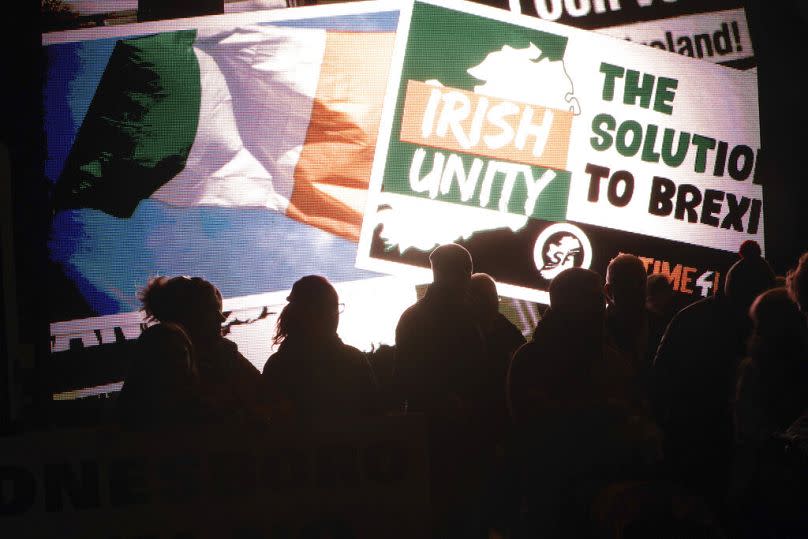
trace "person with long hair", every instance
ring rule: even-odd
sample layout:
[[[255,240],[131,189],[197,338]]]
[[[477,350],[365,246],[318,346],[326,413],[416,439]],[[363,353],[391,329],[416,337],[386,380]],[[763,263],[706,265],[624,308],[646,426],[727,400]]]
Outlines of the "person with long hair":
[[[271,420],[294,421],[300,424],[318,424],[336,419],[374,414],[377,407],[377,385],[370,365],[362,352],[342,342],[337,333],[340,309],[338,295],[333,286],[322,276],[308,275],[295,282],[287,299],[288,303],[280,313],[273,342],[279,348],[268,360],[262,373],[263,399],[269,410]]]

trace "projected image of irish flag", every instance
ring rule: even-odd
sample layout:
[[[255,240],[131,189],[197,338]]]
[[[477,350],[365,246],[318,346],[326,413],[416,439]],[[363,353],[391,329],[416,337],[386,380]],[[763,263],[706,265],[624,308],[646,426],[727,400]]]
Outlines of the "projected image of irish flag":
[[[131,218],[142,200],[149,198],[175,206],[259,207],[274,210],[349,239],[357,238],[378,117],[391,34],[375,32],[343,32],[253,25],[220,31],[191,29],[117,40],[56,185],[56,209],[94,208],[116,217]],[[350,63],[359,69],[351,72],[346,69]],[[369,53],[353,58],[360,50]]]
[[[174,21],[95,30],[97,35],[75,39],[65,34],[46,46],[45,127],[48,149],[46,174],[53,183],[54,214],[49,250],[59,289],[53,311],[54,331],[69,329],[75,319],[129,314],[140,308],[137,293],[151,275],[202,275],[220,288],[230,309],[277,300],[279,310],[292,283],[305,274],[321,274],[336,283],[357,283],[380,275],[355,268],[354,263],[397,19],[398,11],[344,7],[287,11],[312,14],[305,17],[266,12]],[[262,338],[268,343],[270,328]]]

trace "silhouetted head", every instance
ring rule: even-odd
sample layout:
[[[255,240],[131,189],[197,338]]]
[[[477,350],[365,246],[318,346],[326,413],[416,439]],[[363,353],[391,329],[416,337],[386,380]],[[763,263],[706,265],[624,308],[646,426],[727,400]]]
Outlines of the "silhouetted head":
[[[142,334],[139,342],[145,354],[152,358],[158,358],[166,360],[153,363],[161,369],[162,375],[167,379],[154,382],[171,384],[181,382],[183,378],[198,376],[196,363],[194,359],[194,347],[190,338],[183,326],[172,322],[163,322],[158,326],[151,328]]]
[[[621,254],[611,260],[607,268],[605,290],[606,296],[611,304],[621,309],[638,310],[644,307],[646,299],[646,282],[647,276],[645,266],[637,256],[629,254]]]
[[[808,252],[804,252],[800,257],[797,267],[788,272],[786,279],[786,286],[792,298],[797,304],[804,314],[808,314]]]
[[[557,275],[551,282],[549,288],[551,311],[566,318],[575,318],[585,320],[602,320],[605,307],[601,278],[599,274],[591,270],[580,268],[568,268]]]
[[[646,305],[648,309],[657,312],[663,312],[667,310],[673,301],[673,287],[669,278],[661,274],[653,274],[647,277],[646,286]]]
[[[755,299],[750,308],[749,315],[753,322],[755,335],[768,341],[777,342],[794,335],[801,335],[805,330],[804,320],[798,306],[790,297],[788,291],[782,288],[775,288],[762,293]]]
[[[185,328],[175,322],[162,322],[144,330],[137,341],[137,351],[127,371],[124,383],[118,398],[118,411],[124,424],[136,428],[170,424],[181,425],[186,423],[192,418],[187,415],[199,409],[192,406],[199,394],[199,377],[194,346]]]
[[[171,322],[181,325],[187,332],[192,341],[197,343],[221,337],[221,325],[225,318],[222,312],[222,295],[211,282],[199,277],[176,276],[151,278],[139,294],[147,320],[156,320],[164,323]]]
[[[284,307],[277,321],[277,330],[274,339],[275,344],[279,344],[289,337],[295,337],[306,336],[314,338],[322,338],[335,335],[337,330],[339,318],[339,302],[337,292],[326,278],[318,275],[308,275],[295,282],[287,299],[289,303]]]
[[[489,275],[485,273],[474,273],[471,277],[469,287],[469,291],[478,319],[482,322],[486,322],[494,318],[498,314],[499,300],[495,280]]]
[[[739,253],[741,257],[727,272],[724,288],[725,295],[730,299],[739,310],[746,313],[757,295],[775,286],[775,274],[767,262],[762,258],[760,246],[752,240],[748,240],[742,243]]]
[[[464,286],[468,284],[472,274],[473,268],[472,258],[469,252],[463,247],[457,244],[452,243],[439,246],[432,251],[429,258],[433,274],[433,281],[439,285]]]

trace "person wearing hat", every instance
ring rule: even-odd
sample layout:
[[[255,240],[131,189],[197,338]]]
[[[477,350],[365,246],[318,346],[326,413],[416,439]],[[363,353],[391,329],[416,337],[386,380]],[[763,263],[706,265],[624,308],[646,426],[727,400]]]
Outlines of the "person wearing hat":
[[[433,535],[437,537],[474,537],[481,531],[481,467],[484,463],[484,452],[480,440],[481,404],[487,402],[483,394],[488,387],[486,377],[489,373],[485,342],[476,320],[476,311],[469,292],[473,267],[471,255],[464,247],[456,244],[447,244],[434,248],[429,258],[434,278],[423,297],[403,313],[396,328],[396,351],[392,384],[395,396],[407,413],[421,413],[427,417],[431,470],[430,485],[433,520]]]
[[[335,288],[322,276],[308,275],[294,283],[286,305],[278,318],[276,333],[273,340],[278,349],[266,362],[262,375],[262,395],[272,420],[290,421],[309,426],[334,420],[371,414],[377,411],[377,385],[370,365],[362,352],[342,342],[337,333],[341,305]]]
[[[455,244],[445,244],[434,249],[429,258],[433,274],[433,280],[423,297],[403,313],[396,328],[396,354],[394,384],[399,399],[406,402],[408,411],[451,414],[460,411],[468,402],[475,389],[474,366],[483,367],[485,358],[482,336],[475,319],[475,310],[469,291],[473,265],[470,253],[462,246]]]

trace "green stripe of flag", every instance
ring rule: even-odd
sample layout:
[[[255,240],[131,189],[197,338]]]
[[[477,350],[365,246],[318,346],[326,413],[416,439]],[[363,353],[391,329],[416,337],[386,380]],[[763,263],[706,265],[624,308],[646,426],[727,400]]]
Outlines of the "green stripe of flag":
[[[92,207],[119,217],[130,217],[140,200],[148,197],[183,169],[197,131],[201,98],[200,69],[192,47],[196,37],[196,30],[184,30],[119,41],[116,45],[70,153],[64,170],[57,183],[54,202],[56,209]]]

